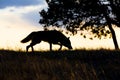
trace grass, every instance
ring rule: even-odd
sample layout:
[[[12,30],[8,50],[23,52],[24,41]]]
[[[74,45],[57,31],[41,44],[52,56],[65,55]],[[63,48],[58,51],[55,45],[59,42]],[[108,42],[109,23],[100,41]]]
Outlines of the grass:
[[[119,80],[120,78],[120,51],[118,50],[106,50],[100,49],[102,50],[84,50],[66,51],[62,51],[44,52],[40,52],[30,53],[32,52],[27,53],[20,51],[18,51],[0,50],[0,80]]]

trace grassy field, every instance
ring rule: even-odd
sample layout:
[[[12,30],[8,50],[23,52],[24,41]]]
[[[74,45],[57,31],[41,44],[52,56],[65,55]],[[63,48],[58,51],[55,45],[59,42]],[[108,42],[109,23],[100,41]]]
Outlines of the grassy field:
[[[85,50],[67,51],[59,51],[47,52],[43,52],[27,53],[19,51],[18,52],[14,51],[0,50],[0,80],[120,80],[120,51],[110,50]]]

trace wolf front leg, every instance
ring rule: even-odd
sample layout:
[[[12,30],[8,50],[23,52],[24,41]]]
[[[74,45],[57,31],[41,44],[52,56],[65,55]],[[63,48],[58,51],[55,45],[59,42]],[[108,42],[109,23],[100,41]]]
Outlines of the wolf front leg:
[[[60,44],[59,52],[62,48],[62,44]]]
[[[52,51],[52,43],[48,43],[50,44],[50,51]]]

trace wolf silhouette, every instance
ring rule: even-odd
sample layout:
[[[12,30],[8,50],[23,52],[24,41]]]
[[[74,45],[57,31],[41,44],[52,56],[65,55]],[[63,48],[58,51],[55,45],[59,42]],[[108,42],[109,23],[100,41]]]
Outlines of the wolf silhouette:
[[[27,37],[20,41],[23,43],[25,43],[31,40],[31,41],[30,45],[29,44],[26,48],[27,53],[30,46],[31,48],[33,53],[34,49],[33,46],[41,42],[42,41],[48,42],[50,45],[50,51],[52,51],[52,44],[56,44],[60,45],[59,51],[60,50],[62,49],[62,46],[64,46],[68,48],[68,49],[72,49],[71,43],[69,39],[70,38],[68,38],[63,34],[61,32],[54,30],[50,30],[52,31],[41,31],[31,32]]]

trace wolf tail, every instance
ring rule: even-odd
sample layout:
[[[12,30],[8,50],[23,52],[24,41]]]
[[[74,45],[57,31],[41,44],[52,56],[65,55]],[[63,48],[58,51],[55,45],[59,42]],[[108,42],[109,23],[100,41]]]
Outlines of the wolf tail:
[[[21,43],[25,43],[31,40],[33,36],[33,32],[31,33],[27,36],[27,37],[22,40],[21,39]]]

